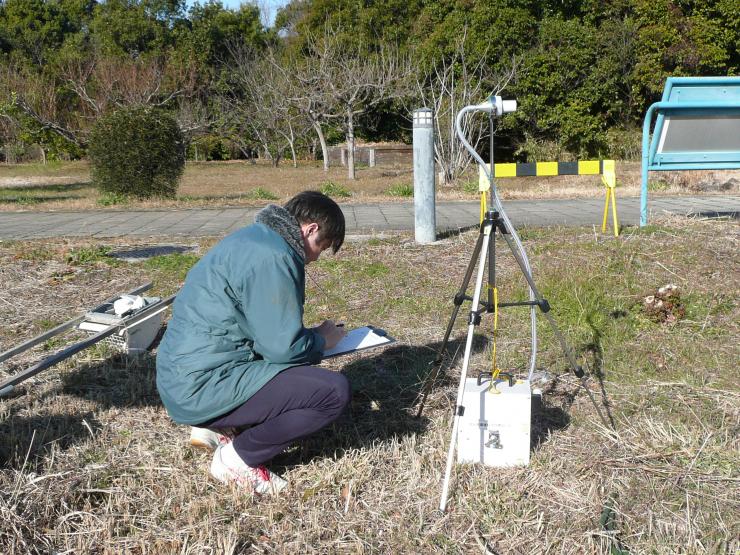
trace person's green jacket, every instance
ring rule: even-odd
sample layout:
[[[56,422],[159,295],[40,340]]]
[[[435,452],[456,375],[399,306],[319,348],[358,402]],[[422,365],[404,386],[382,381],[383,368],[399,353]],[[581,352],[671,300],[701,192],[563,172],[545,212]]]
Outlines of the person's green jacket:
[[[173,305],[173,315],[157,351],[157,385],[162,401],[173,420],[183,424],[201,424],[227,413],[244,403],[281,370],[294,366],[319,363],[325,343],[323,337],[303,325],[303,309],[305,289],[305,252],[298,222],[284,209],[273,204],[259,213],[255,223],[228,236],[207,253],[190,271]]]

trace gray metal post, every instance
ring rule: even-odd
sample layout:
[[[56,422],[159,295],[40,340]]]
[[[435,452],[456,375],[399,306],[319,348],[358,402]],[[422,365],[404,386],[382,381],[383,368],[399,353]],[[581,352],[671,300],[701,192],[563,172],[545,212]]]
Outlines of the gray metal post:
[[[419,243],[431,243],[436,240],[435,189],[434,135],[432,110],[427,108],[421,108],[413,111],[413,156],[414,190],[415,240]]]

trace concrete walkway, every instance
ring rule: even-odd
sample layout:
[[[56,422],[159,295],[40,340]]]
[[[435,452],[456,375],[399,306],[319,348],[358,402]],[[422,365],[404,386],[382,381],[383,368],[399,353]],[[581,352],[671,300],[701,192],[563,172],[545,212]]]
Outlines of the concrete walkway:
[[[221,236],[252,222],[257,208],[215,208],[209,209],[118,211],[112,210],[69,212],[0,212],[0,240],[10,240],[61,237],[90,237],[105,238],[127,236]],[[601,225],[604,199],[556,199],[552,200],[521,200],[504,202],[504,208],[515,227]],[[342,206],[346,218],[348,235],[378,232],[414,230],[414,210],[411,201],[385,204]],[[650,200],[649,208],[651,216],[666,214],[740,218],[740,195],[724,196],[658,197]],[[443,231],[476,225],[479,217],[478,202],[438,202],[436,210],[438,231]],[[639,198],[634,198],[617,199],[620,225],[637,225],[639,221]]]

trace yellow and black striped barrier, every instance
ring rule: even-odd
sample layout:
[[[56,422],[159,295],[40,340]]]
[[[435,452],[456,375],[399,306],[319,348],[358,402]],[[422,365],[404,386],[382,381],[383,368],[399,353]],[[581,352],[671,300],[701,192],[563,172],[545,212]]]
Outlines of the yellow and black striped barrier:
[[[610,202],[612,207],[614,234],[617,238],[619,231],[616,204],[615,190],[616,184],[615,160],[591,160],[587,161],[567,162],[508,163],[494,164],[494,178],[571,175],[601,175],[606,189],[606,200],[602,224],[602,232],[606,231],[607,218]],[[479,192],[484,193],[491,188],[483,168],[479,168]],[[481,213],[485,210],[482,199]],[[486,169],[491,169],[489,164]]]

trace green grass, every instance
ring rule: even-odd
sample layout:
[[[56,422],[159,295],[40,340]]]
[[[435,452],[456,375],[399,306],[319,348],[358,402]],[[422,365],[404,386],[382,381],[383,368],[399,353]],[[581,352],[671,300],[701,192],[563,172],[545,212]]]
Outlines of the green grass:
[[[42,318],[34,321],[34,326],[38,329],[45,331],[49,330],[57,326],[63,322],[55,319]]]
[[[43,342],[41,349],[44,351],[52,352],[59,351],[67,345],[68,341],[61,337],[57,336],[56,337],[52,337]]]
[[[462,188],[465,193],[470,194],[474,194],[479,193],[479,182],[476,180],[470,180],[463,183]]]
[[[92,187],[87,183],[74,183],[76,184],[54,185],[23,186],[15,187],[0,187],[0,204],[16,205],[22,207],[37,206],[46,202],[57,201],[72,201],[83,198]]]
[[[3,165],[0,169],[0,175],[26,176],[47,175],[53,176],[57,174],[61,171],[64,172],[85,173],[90,170],[87,161],[72,161],[74,162],[55,160],[48,160],[46,164],[42,163],[30,163]]]
[[[277,200],[281,197],[262,187],[258,187],[248,192],[247,197],[250,198],[260,200]]]
[[[65,261],[69,264],[75,266],[82,266],[102,262],[113,265],[119,262],[108,256],[111,247],[103,246],[89,246],[72,249],[66,254]]]
[[[130,202],[131,198],[123,194],[106,191],[106,192],[101,193],[99,197],[96,201],[98,205],[103,206],[110,206],[126,204]]]
[[[322,193],[328,196],[335,198],[344,198],[351,197],[352,193],[348,189],[342,185],[331,181],[326,181],[320,185],[319,190]]]
[[[400,244],[400,239],[396,236],[388,236],[390,237],[381,238],[373,237],[368,239],[366,244],[371,247],[375,247],[383,245],[390,246],[396,246]]]
[[[200,258],[198,255],[187,253],[174,253],[172,254],[162,255],[149,258],[143,261],[142,265],[145,269],[156,271],[158,275],[158,279],[166,282],[177,281],[182,281],[185,277],[187,273]]]
[[[649,179],[647,188],[649,192],[657,192],[667,190],[671,185],[666,181],[661,180],[655,181]]]
[[[15,197],[5,197],[0,200],[0,202],[8,203],[12,203],[16,204],[20,206],[31,206],[36,205],[41,203],[45,200],[40,197],[31,196],[27,195],[20,195]]]
[[[393,185],[386,190],[386,194],[390,196],[399,197],[413,197],[414,193],[414,189],[412,184],[406,183],[399,183],[394,185]]]
[[[55,250],[48,245],[25,241],[11,241],[2,243],[7,247],[13,249],[15,259],[37,262],[49,261],[55,258],[56,254]]]

